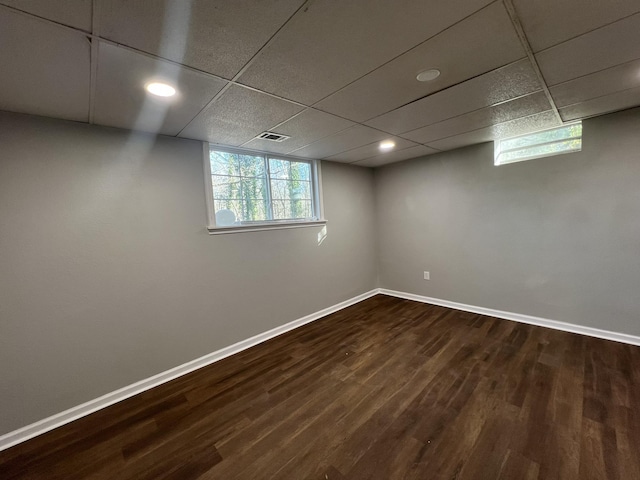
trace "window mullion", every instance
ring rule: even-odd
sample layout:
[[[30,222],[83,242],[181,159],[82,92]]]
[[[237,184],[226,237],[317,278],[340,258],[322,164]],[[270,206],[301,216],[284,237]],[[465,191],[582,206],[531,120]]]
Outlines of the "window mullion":
[[[266,155],[263,156],[265,164],[266,180],[265,179],[266,187],[266,192],[267,197],[266,199],[267,205],[266,211],[268,220],[273,220],[272,196],[271,187],[271,177],[269,161],[269,157]]]

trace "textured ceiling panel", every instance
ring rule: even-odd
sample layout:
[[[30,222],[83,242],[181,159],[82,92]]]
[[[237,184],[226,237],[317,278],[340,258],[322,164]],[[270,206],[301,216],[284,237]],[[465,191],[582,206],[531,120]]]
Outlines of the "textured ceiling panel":
[[[311,109],[307,109],[291,119],[276,127],[268,129],[272,131],[292,137],[282,142],[275,142],[259,139],[255,139],[244,145],[248,148],[278,153],[287,153],[302,147],[354,125],[354,123],[326,113]]]
[[[84,35],[0,8],[0,63],[3,71],[0,75],[0,109],[4,110],[88,122],[90,82],[89,70],[90,66],[90,43]]]
[[[179,136],[187,138],[202,139],[215,143],[234,146],[238,146],[250,140],[260,133],[302,111],[303,107],[294,104],[262,93],[238,86],[233,85],[221,95],[222,96],[197,116],[184,130]]]
[[[524,59],[441,91],[371,120],[365,123],[376,128],[398,134],[412,130],[513,98],[539,90],[541,86],[537,76],[529,60]]]
[[[640,87],[635,88],[596,98],[560,109],[560,113],[564,121],[570,121],[588,117],[612,112],[637,106],[640,102]]]
[[[327,157],[326,158],[327,160],[351,163],[369,158],[381,154],[379,147],[379,142],[368,144],[351,150]],[[397,137],[391,136],[387,136],[384,140],[394,141],[395,145],[394,150],[401,150],[406,148],[418,146],[416,143]]]
[[[317,104],[318,108],[356,121],[361,122],[395,109],[416,99],[515,61],[525,56],[509,17],[501,2],[497,2],[487,7],[332,95]],[[415,77],[419,72],[432,68],[438,68],[442,73],[436,80],[429,82],[418,82]]]
[[[150,2],[123,0],[99,0],[99,23],[101,36],[153,54],[231,79],[242,67],[270,38],[302,4],[304,0],[237,0],[224,2],[200,0],[194,1],[154,0],[150,9]]]
[[[634,0],[513,0],[514,4],[531,45],[536,52],[570,39],[640,11],[640,2]]]
[[[360,125],[356,125],[343,131],[315,142],[303,148],[291,152],[293,155],[319,159],[340,153],[378,141],[386,139],[389,135],[384,132]]]
[[[521,117],[549,110],[551,106],[544,92],[538,92],[496,105],[484,108],[403,134],[404,137],[420,143],[429,143],[439,139],[456,135],[492,125],[509,121]]]
[[[415,146],[402,150],[390,152],[380,155],[371,157],[361,161],[355,162],[354,165],[369,167],[376,167],[409,159],[428,155],[438,153],[438,151],[434,149],[421,145]]]
[[[547,111],[527,117],[517,119],[505,123],[483,128],[430,143],[429,146],[439,150],[449,150],[474,144],[486,142],[501,138],[505,138],[539,130],[555,127],[561,125],[553,111]]]
[[[545,88],[526,56],[505,5],[512,2],[534,49],[545,80],[565,120],[572,120],[640,105],[640,0],[261,0],[213,1],[201,0],[0,0],[0,109],[88,122],[90,114],[95,123],[154,132],[310,158],[322,158],[376,165],[424,154],[426,147],[412,145],[411,141],[446,149],[489,140],[506,131],[514,133],[556,125],[558,121],[542,92]],[[153,77],[176,83],[178,96],[165,100],[147,96],[142,87]],[[254,140],[257,134],[270,129],[292,137],[281,143]],[[440,68],[442,75],[430,83],[418,83],[416,74],[428,68]],[[399,136],[397,149],[382,156],[377,150],[378,141]],[[225,82],[236,75],[249,87]],[[93,50],[86,32],[91,30],[98,45]]]
[[[597,97],[640,86],[640,60],[629,62],[563,83],[551,88],[550,91],[557,106],[562,107],[586,101]]]
[[[92,21],[92,0],[0,0],[0,4],[6,5],[58,23],[70,26],[89,32],[91,31]]]
[[[240,82],[307,104],[312,104],[406,51],[488,4],[489,0],[349,0],[325,0],[311,2],[286,25],[273,41],[240,78]]]
[[[101,43],[99,47],[99,56],[97,86],[95,98],[94,121],[99,124],[176,136],[224,86],[227,82],[162,61],[154,59],[117,46]],[[168,98],[157,97],[146,93],[144,86],[151,81],[159,81],[175,86],[178,92],[174,97]]]
[[[640,13],[619,21],[573,39],[544,51],[536,55],[539,64],[546,82],[550,86],[636,59],[640,58]]]

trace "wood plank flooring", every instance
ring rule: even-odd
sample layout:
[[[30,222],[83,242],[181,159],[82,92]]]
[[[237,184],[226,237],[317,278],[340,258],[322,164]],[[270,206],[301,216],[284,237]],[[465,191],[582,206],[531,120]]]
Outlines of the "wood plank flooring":
[[[379,295],[361,303],[0,453],[0,479],[13,479],[319,479],[485,479],[489,480],[580,479],[640,479],[640,348]]]

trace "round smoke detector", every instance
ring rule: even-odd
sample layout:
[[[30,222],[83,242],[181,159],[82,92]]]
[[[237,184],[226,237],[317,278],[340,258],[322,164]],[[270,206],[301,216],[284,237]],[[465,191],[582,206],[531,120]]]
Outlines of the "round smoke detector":
[[[439,77],[441,73],[438,69],[430,69],[421,72],[416,76],[417,80],[421,82],[425,82],[432,81]]]

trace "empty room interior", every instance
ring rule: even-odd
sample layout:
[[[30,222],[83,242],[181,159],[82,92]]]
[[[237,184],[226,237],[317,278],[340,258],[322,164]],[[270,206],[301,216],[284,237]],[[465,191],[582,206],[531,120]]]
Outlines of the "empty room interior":
[[[215,479],[640,480],[640,2],[636,0],[0,0],[0,479]]]

